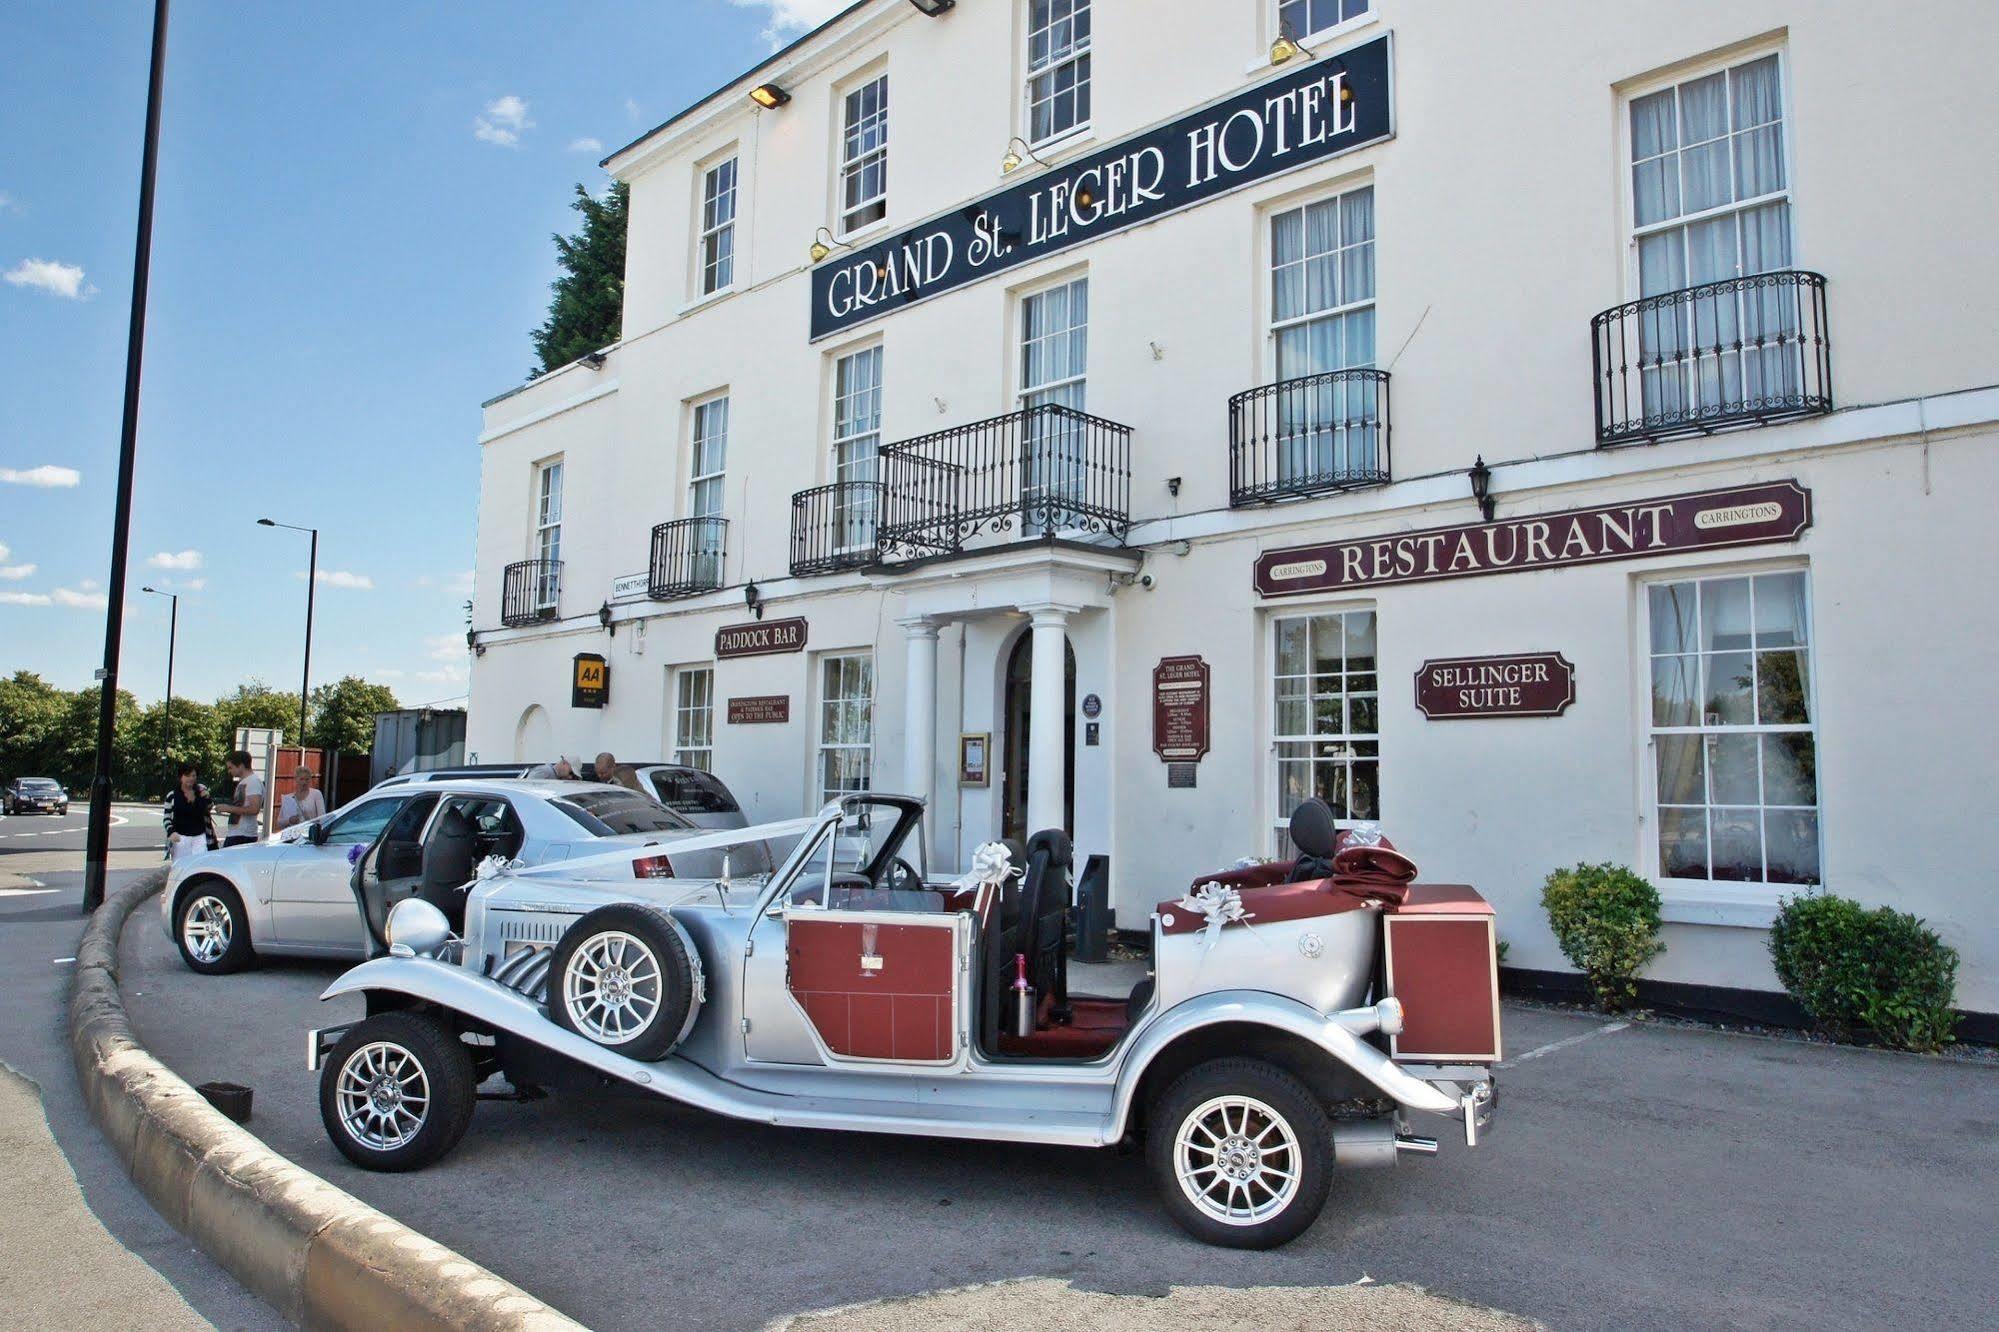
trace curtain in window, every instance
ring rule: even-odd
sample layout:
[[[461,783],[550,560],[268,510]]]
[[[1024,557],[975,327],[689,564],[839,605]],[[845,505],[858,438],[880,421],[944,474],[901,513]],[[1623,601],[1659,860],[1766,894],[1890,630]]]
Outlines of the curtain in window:
[[[1377,471],[1378,443],[1374,385],[1337,379],[1295,384],[1289,382],[1373,365],[1375,358],[1374,194],[1370,187],[1276,215],[1272,220],[1273,310],[1277,377],[1287,385],[1276,391],[1277,473],[1284,481],[1305,485],[1365,476]]]

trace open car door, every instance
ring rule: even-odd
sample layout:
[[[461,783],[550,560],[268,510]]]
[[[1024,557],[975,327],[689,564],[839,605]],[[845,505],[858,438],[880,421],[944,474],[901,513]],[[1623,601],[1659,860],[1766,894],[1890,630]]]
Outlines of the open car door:
[[[410,799],[357,860],[349,883],[367,931],[371,957],[386,952],[385,928],[389,910],[398,902],[415,895],[421,886],[423,853],[422,833],[439,800],[437,794],[423,794]]]

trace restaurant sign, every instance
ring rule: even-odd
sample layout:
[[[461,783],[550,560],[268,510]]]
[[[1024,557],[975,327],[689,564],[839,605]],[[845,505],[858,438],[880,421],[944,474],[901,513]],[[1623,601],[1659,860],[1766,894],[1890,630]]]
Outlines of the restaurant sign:
[[[730,697],[727,701],[726,721],[732,725],[789,723],[790,717],[790,695],[775,695]]]
[[[1265,551],[1254,564],[1253,585],[1262,598],[1275,598],[1639,558],[1682,551],[1797,540],[1812,523],[1811,493],[1794,481],[1787,480],[1483,523]]]
[[[718,659],[725,659],[803,651],[807,637],[807,621],[801,617],[717,628],[715,639],[715,654]]]
[[[1387,138],[1393,133],[1390,37],[1386,34],[1342,53],[1321,52],[1280,76],[1062,165],[1033,171],[1028,179],[874,243],[844,251],[812,271],[810,337],[816,340],[911,304],[1091,240],[1146,223],[1266,178],[1321,161]]]
[[[1210,669],[1199,655],[1162,658],[1153,670],[1153,747],[1160,760],[1169,763],[1197,763],[1209,750],[1210,720]]]
[[[1429,720],[1504,717],[1551,717],[1561,715],[1575,700],[1574,666],[1558,652],[1516,654],[1427,660],[1416,674],[1416,706]]]

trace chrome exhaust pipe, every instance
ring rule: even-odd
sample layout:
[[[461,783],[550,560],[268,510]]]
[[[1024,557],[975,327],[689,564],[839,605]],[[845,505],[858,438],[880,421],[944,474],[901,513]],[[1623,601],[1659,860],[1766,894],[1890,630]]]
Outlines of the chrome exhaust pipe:
[[[1433,1138],[1410,1135],[1396,1135],[1394,1142],[1394,1151],[1429,1156],[1436,1155],[1439,1150],[1438,1141]]]

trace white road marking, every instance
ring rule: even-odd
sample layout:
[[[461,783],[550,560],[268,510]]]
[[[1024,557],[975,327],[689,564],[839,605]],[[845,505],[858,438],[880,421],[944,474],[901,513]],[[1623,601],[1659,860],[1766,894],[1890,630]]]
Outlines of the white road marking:
[[[1498,1067],[1505,1068],[1535,1059],[1601,1035],[1611,1034],[1628,1028],[1631,1024],[1627,1022],[1613,1022],[1592,1030],[1548,1043],[1501,1062]]]
[[[0,889],[0,897],[16,897],[20,896],[53,894],[61,890],[50,888],[10,888]]]

